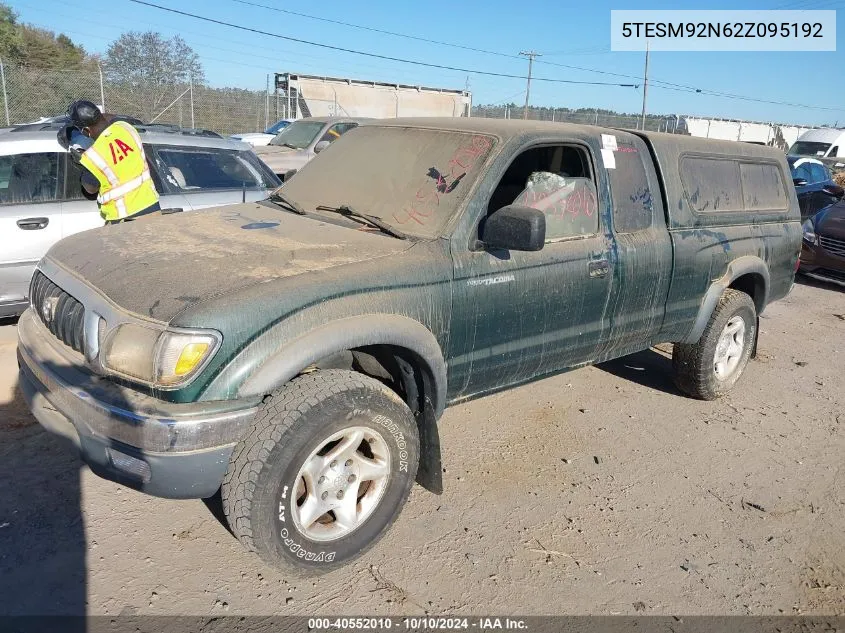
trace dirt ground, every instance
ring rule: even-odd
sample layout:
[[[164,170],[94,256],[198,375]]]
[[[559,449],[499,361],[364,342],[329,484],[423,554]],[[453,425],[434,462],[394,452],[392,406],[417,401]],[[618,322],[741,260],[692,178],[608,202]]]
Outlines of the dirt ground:
[[[28,413],[16,389],[15,326],[0,328],[0,613],[170,614],[508,614],[845,614],[845,291],[800,283],[788,298],[771,306],[762,320],[759,353],[732,395],[716,403],[684,399],[672,386],[666,352],[652,350],[597,367],[583,369],[447,410],[441,425],[446,490],[440,497],[418,488],[390,533],[364,559],[329,575],[307,580],[281,575],[244,551],[202,501],[169,501],[148,497],[93,476],[62,440],[46,435]]]

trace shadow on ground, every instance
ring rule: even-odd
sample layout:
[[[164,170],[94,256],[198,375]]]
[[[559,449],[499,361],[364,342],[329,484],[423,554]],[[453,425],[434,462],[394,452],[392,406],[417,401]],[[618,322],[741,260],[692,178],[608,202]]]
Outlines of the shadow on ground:
[[[595,366],[601,370],[637,384],[669,394],[682,397],[681,392],[675,387],[672,377],[672,364],[671,355],[654,349],[650,349],[597,365]]]
[[[80,471],[82,464],[77,451],[70,442],[48,434],[36,422],[29,411],[15,378],[13,392],[0,395],[0,597],[0,615],[86,615],[86,539],[81,508]],[[0,346],[0,370],[14,375],[16,369],[15,343],[4,338]],[[84,621],[68,623],[67,631],[84,630]]]

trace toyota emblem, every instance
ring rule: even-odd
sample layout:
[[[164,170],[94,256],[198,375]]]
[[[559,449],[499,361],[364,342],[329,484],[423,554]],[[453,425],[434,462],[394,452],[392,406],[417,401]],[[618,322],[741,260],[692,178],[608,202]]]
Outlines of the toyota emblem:
[[[55,310],[57,303],[58,299],[55,297],[50,297],[45,299],[41,307],[41,314],[46,324],[47,323],[51,323],[55,315]]]

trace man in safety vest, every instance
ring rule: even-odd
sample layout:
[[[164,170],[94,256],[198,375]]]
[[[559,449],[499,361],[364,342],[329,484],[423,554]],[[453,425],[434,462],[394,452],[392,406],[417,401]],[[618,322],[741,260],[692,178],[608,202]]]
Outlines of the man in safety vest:
[[[112,116],[100,112],[96,105],[88,101],[81,100],[73,103],[67,111],[71,124],[94,142],[80,155],[79,162],[90,174],[83,172],[82,187],[90,194],[96,194],[101,214],[108,225],[118,223],[160,210],[159,197],[152,181],[140,136],[135,128],[125,121],[115,120]]]

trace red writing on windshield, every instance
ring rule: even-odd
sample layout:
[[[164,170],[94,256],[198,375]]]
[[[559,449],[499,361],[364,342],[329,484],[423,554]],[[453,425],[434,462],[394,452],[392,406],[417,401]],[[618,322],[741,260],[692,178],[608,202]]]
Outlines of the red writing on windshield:
[[[403,207],[402,211],[394,212],[393,217],[397,224],[406,224],[412,220],[423,226],[439,207],[441,195],[448,195],[456,189],[467,174],[492,147],[492,140],[483,136],[473,136],[468,142],[461,145],[454,153],[447,163],[447,169],[442,171],[436,167],[429,168],[426,174],[426,181],[416,192],[412,200]]]

